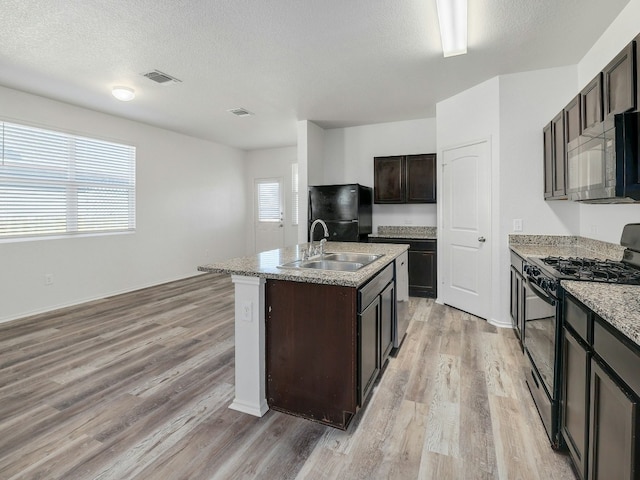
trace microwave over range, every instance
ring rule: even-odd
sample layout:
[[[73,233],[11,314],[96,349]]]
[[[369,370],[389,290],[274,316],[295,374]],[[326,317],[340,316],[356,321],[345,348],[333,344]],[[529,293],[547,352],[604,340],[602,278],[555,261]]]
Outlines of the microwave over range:
[[[615,115],[612,120],[605,120],[568,144],[567,159],[567,192],[569,199],[586,203],[621,203],[640,202],[640,164],[639,155],[640,133],[640,111]]]

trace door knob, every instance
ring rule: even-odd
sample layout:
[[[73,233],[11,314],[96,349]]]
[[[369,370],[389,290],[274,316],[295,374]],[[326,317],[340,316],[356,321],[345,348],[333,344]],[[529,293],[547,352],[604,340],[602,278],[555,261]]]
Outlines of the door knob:
[[[486,241],[485,237],[481,236],[482,237],[478,237],[478,242],[482,243],[486,242]]]

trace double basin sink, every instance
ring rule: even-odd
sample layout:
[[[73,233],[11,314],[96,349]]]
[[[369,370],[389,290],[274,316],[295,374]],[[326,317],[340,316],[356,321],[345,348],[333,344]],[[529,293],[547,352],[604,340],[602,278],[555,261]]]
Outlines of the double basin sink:
[[[310,269],[353,272],[371,263],[381,257],[381,255],[347,252],[341,253],[326,253],[304,260],[297,260],[283,264],[278,266],[278,268],[289,269]]]

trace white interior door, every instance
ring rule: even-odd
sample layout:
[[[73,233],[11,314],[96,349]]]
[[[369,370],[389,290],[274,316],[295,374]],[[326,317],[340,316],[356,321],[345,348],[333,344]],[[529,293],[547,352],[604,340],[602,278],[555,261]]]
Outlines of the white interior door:
[[[281,178],[272,178],[268,179],[257,179],[255,182],[255,224],[254,228],[255,234],[255,251],[256,253],[284,247],[284,220],[283,183]]]
[[[439,252],[441,256],[441,287],[438,292],[441,301],[447,304],[486,319],[491,315],[491,246],[492,240],[490,235],[491,217],[490,200],[491,196],[490,173],[491,168],[489,140],[479,142],[443,151],[442,178],[443,189],[442,198],[442,220],[439,244]]]

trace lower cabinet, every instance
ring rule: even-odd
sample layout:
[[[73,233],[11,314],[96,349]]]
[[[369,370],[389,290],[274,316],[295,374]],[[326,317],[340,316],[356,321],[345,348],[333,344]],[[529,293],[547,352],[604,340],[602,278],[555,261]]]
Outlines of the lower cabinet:
[[[591,403],[589,419],[590,423],[590,439],[588,479],[622,479],[629,480],[637,478],[637,462],[636,454],[638,443],[636,439],[637,417],[636,413],[638,402],[636,396],[630,392],[610,375],[602,364],[592,359],[591,364]]]
[[[521,348],[524,348],[525,318],[525,307],[526,295],[525,280],[523,274],[523,259],[511,251],[510,285],[510,313],[514,330],[520,341]]]
[[[369,241],[372,243],[384,243],[409,244],[408,257],[409,295],[420,297],[430,297],[435,298],[437,295],[437,240],[433,239],[406,239],[400,238],[370,237]]]
[[[565,380],[563,386],[562,402],[563,410],[561,431],[570,455],[580,477],[585,479],[586,467],[588,430],[587,432],[588,419],[590,351],[565,327],[564,331],[562,352],[564,360],[563,376]]]
[[[386,361],[392,346],[392,336],[396,312],[394,266],[392,262],[361,288],[267,279],[265,290],[266,391],[269,407],[342,429],[346,429],[354,416],[366,400]]]
[[[636,479],[640,473],[640,440],[635,437],[639,428],[637,412],[640,389],[640,352],[604,321],[573,297],[566,295],[564,306],[562,400],[562,435],[580,479],[599,480],[619,479],[629,480]]]

